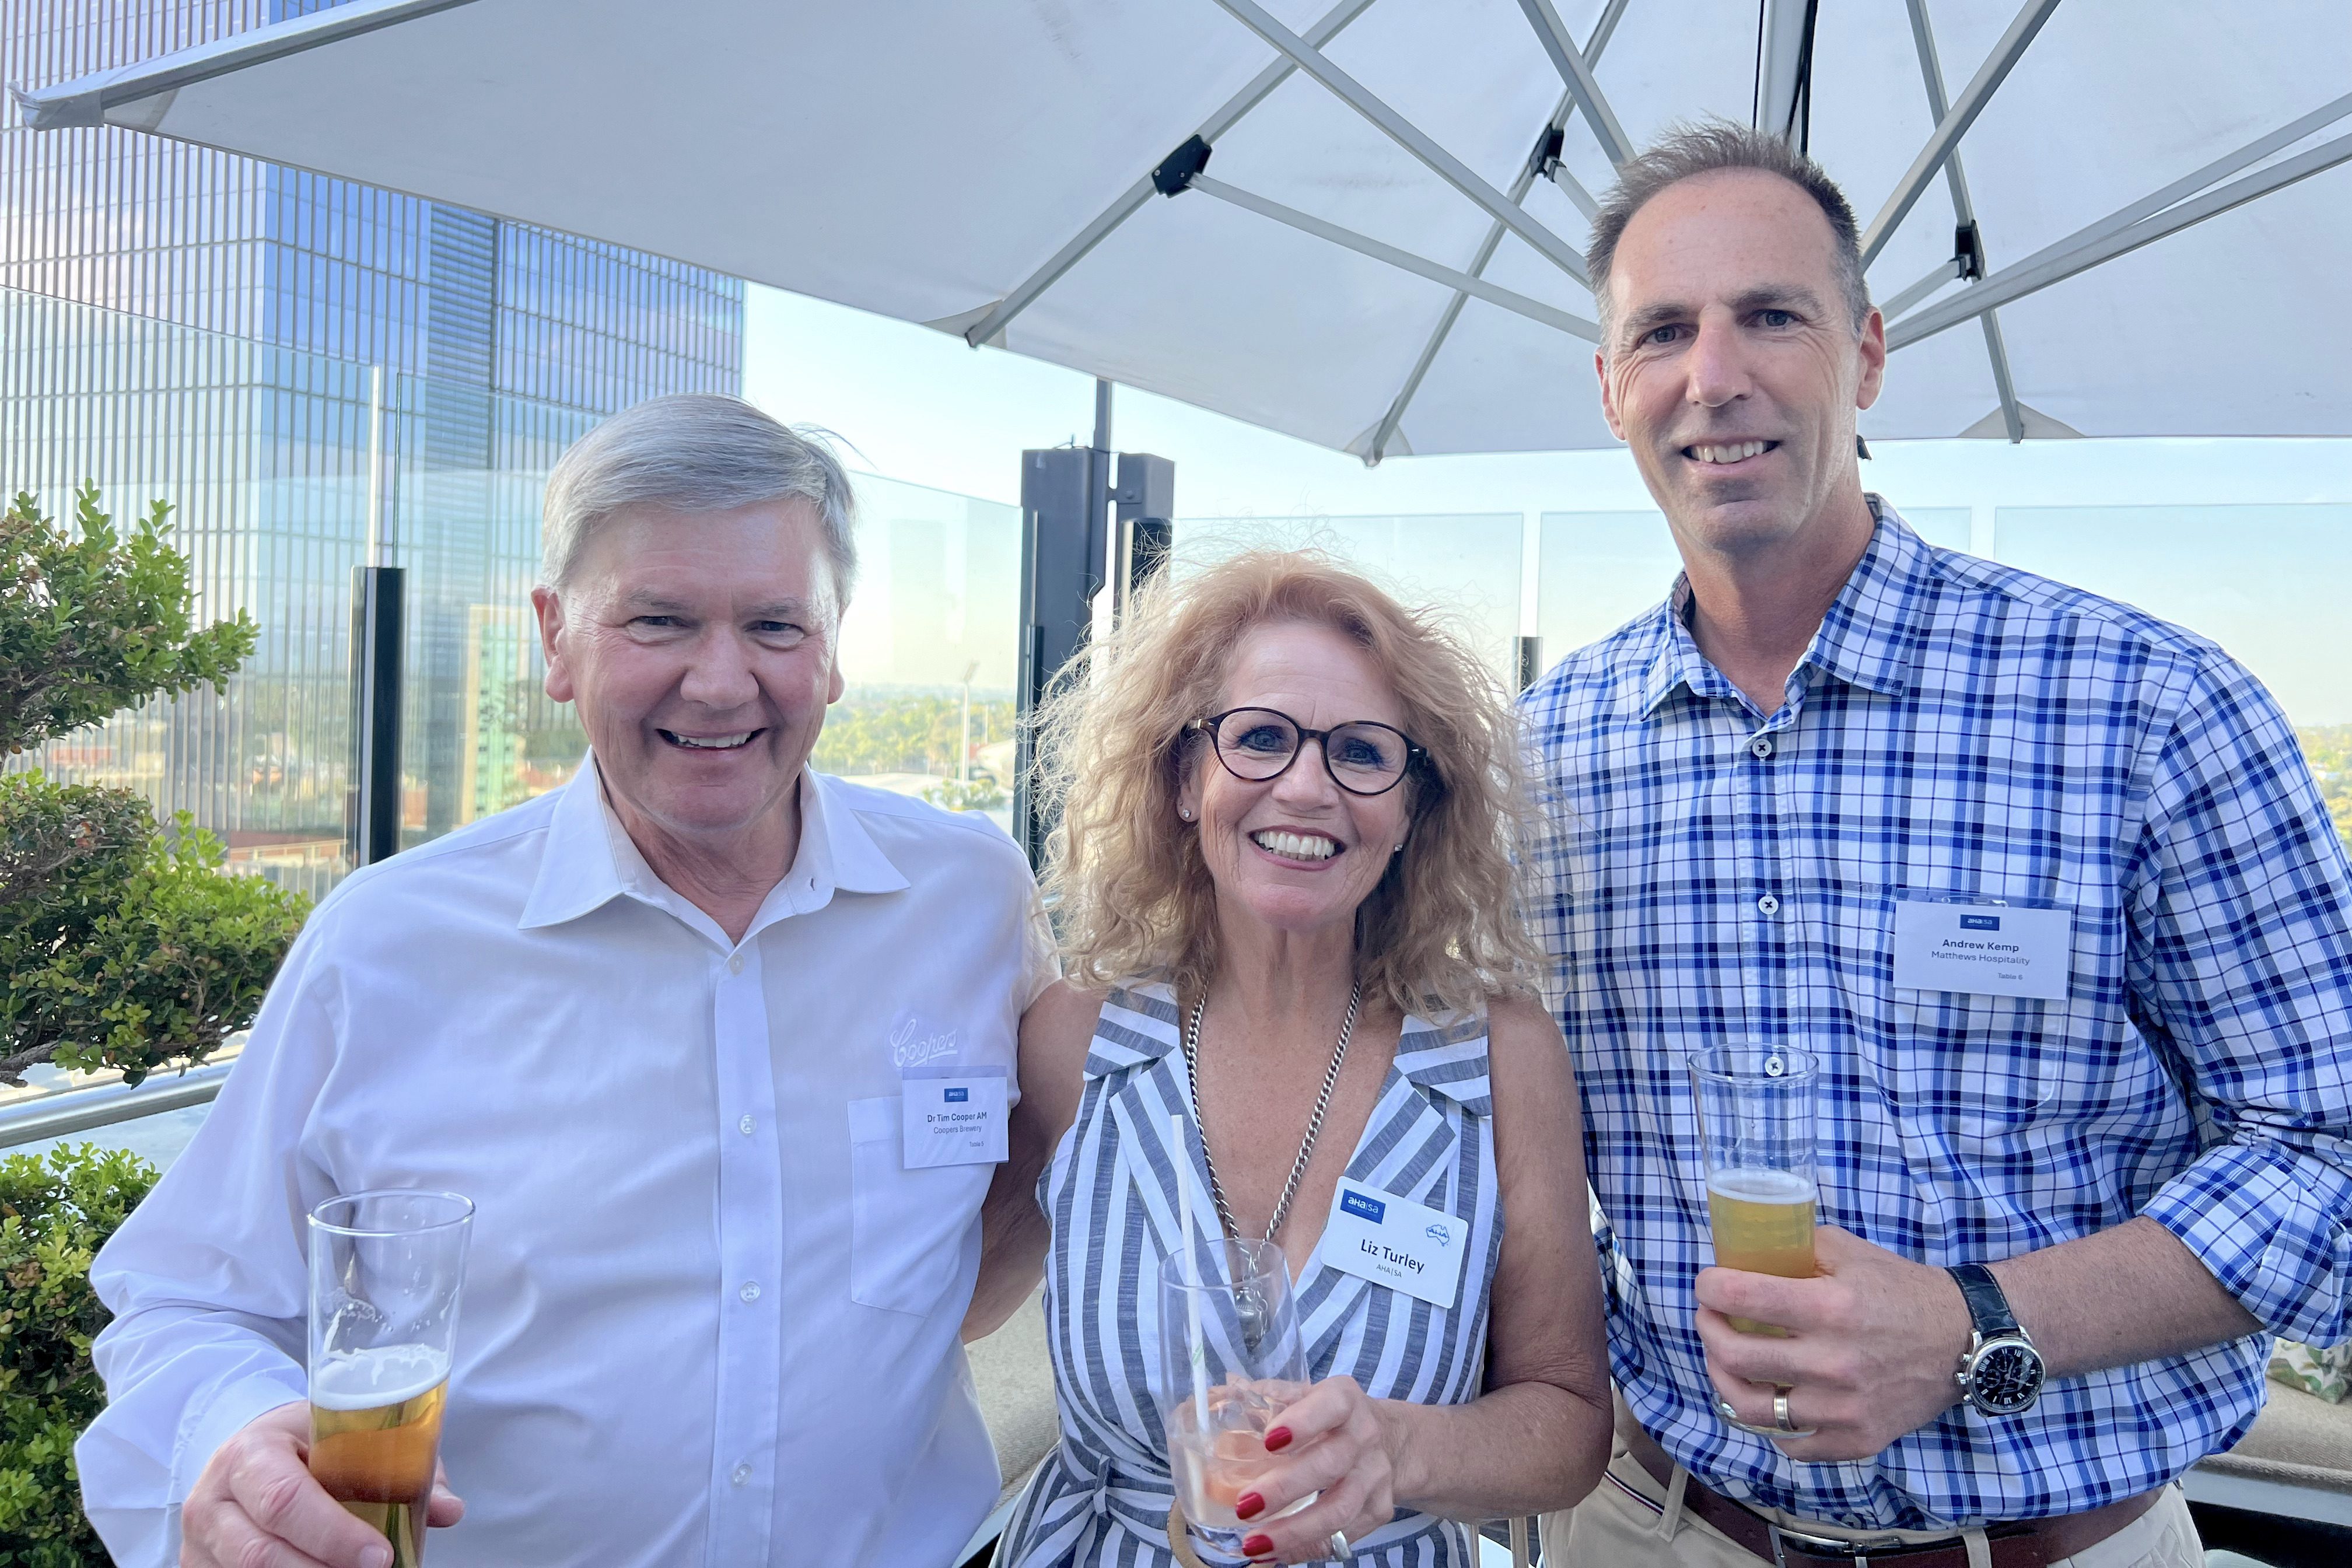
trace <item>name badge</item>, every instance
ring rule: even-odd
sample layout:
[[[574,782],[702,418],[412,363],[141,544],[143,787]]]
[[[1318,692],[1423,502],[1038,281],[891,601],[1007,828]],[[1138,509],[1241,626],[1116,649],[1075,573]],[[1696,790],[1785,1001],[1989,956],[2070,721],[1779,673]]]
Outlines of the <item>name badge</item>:
[[[1448,1310],[1454,1306],[1469,1227],[1465,1219],[1344,1178],[1339,1184],[1318,1250],[1323,1263]]]
[[[1008,1075],[1003,1067],[910,1070],[902,1077],[903,1165],[908,1170],[954,1164],[1000,1163],[1008,1158]]]
[[[1928,990],[2063,1001],[2068,994],[2072,952],[2072,910],[2059,908],[1928,898],[1897,900],[1893,941],[1893,985],[1898,989]]]

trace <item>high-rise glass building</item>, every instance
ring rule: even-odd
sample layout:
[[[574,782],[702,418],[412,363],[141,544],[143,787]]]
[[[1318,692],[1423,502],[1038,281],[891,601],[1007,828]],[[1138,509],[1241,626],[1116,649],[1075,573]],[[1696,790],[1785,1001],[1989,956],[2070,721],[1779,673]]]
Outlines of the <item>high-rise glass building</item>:
[[[433,836],[544,788],[578,757],[578,732],[541,694],[526,595],[537,564],[539,480],[564,445],[601,416],[659,392],[741,389],[742,283],[704,269],[381,190],[110,127],[33,133],[10,104],[0,111],[0,491],[31,490],[61,510],[78,481],[97,479],[118,517],[163,498],[198,570],[202,614],[251,611],[262,644],[225,695],[196,693],[52,745],[40,763],[58,777],[130,784],[225,837],[236,859],[317,890],[344,869],[350,572],[375,536],[409,573],[402,814],[404,841]],[[0,82],[40,86],[323,7],[313,0],[0,0]]]

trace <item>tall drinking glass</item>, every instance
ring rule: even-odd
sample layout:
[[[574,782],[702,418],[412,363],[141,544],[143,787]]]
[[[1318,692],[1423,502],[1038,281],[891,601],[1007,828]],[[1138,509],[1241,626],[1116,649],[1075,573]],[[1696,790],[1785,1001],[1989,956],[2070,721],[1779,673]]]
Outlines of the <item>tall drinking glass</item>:
[[[309,1462],[311,1474],[346,1510],[385,1536],[394,1550],[394,1568],[414,1568],[420,1562],[446,1401],[473,1204],[456,1193],[375,1190],[329,1199],[310,1214],[310,1267],[309,1367],[312,1436]]]
[[[1810,1278],[1817,1272],[1814,1247],[1817,1200],[1815,1150],[1817,1064],[1811,1053],[1790,1047],[1748,1044],[1711,1047],[1688,1058],[1704,1148],[1711,1233],[1717,1265],[1786,1278]],[[1741,1331],[1780,1334],[1780,1329],[1737,1317],[1730,1321]]]
[[[1214,1546],[1236,1556],[1245,1533],[1234,1504],[1276,1462],[1262,1441],[1277,1413],[1306,1392],[1306,1363],[1285,1258],[1272,1242],[1213,1237],[1200,1242],[1190,1256],[1171,1256],[1161,1263],[1159,1302],[1163,1377],[1160,1403],[1178,1499],[1189,1523]],[[1248,1521],[1251,1529],[1310,1505],[1312,1494],[1279,1512]]]

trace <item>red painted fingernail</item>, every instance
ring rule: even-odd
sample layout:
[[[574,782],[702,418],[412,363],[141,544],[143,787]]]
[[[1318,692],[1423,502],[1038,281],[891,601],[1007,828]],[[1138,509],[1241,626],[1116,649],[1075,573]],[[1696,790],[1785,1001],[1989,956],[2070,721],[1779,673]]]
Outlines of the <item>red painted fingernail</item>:
[[[1268,1452],[1279,1452],[1289,1445],[1293,1439],[1293,1434],[1287,1426],[1277,1426],[1268,1431],[1264,1439],[1264,1446]]]
[[[1249,1535],[1242,1544],[1243,1554],[1247,1557],[1260,1557],[1272,1553],[1273,1544],[1270,1538],[1261,1533]]]
[[[1251,1491],[1241,1494],[1235,1501],[1234,1510],[1237,1518],[1245,1521],[1253,1518],[1264,1509],[1265,1503],[1261,1494]]]

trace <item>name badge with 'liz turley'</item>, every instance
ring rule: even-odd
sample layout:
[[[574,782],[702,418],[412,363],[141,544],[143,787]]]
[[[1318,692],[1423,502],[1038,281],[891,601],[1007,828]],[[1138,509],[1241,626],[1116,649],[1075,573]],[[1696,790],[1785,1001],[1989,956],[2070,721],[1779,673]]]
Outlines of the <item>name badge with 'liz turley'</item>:
[[[1338,1185],[1319,1249],[1322,1261],[1330,1267],[1403,1292],[1438,1307],[1451,1309],[1456,1298],[1469,1225],[1461,1218],[1351,1180],[1342,1179]]]
[[[1895,906],[1892,984],[1896,988],[2063,1001],[2068,996],[2072,952],[2072,910],[2060,907],[1931,897],[1899,898]]]

